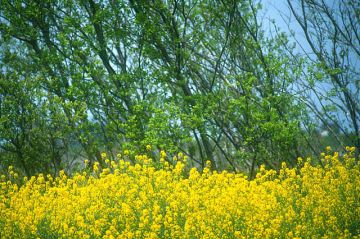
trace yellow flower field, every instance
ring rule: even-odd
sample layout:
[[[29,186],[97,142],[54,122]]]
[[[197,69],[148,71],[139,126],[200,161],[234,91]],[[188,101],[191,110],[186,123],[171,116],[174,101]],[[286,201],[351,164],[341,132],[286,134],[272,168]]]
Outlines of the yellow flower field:
[[[61,172],[58,178],[42,175],[21,181],[10,166],[8,176],[2,176],[0,184],[0,238],[359,238],[360,228],[360,209],[359,205],[360,179],[359,165],[353,155],[353,148],[348,148],[347,154],[340,157],[337,153],[322,156],[324,166],[312,166],[308,160],[299,159],[298,168],[290,169],[284,163],[280,172],[267,170],[262,166],[255,180],[249,180],[241,174],[222,172],[211,172],[208,166],[201,172],[193,168],[188,174],[185,168],[186,160],[181,154],[173,160],[175,166],[167,162],[165,152],[161,152],[161,163],[155,163],[146,155],[135,156],[137,164],[132,165],[121,157],[116,161],[105,160],[108,167],[101,168],[99,164],[94,164],[91,169],[70,177]]]

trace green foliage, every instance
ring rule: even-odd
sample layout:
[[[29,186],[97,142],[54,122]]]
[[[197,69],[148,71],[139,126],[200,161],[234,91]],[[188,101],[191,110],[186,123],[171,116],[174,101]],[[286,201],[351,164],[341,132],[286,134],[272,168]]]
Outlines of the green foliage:
[[[255,167],[263,163],[272,168],[279,168],[278,162],[299,156],[303,142],[301,125],[304,115],[304,109],[292,88],[302,71],[302,64],[294,64],[291,55],[292,48],[284,33],[269,39],[265,35],[258,17],[259,5],[252,1],[231,0],[222,2],[216,1],[92,1],[50,1],[30,2],[18,0],[1,2],[0,15],[0,40],[5,43],[0,47],[1,86],[0,99],[0,126],[1,168],[12,163],[30,175],[40,171],[56,174],[62,169],[73,170],[82,158],[88,158],[91,164],[97,161],[103,165],[100,151],[106,151],[113,157],[118,151],[127,150],[143,152],[147,144],[158,150],[166,148],[170,154],[180,150],[187,155],[194,165],[204,167],[207,159],[215,169],[229,169],[253,172]],[[313,70],[315,81],[323,78],[322,74],[338,74],[340,71],[320,71]]]

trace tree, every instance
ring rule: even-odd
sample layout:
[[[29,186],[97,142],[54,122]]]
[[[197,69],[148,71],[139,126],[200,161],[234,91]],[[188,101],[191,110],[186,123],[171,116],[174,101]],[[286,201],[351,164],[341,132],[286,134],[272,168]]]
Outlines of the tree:
[[[38,110],[29,112],[29,117],[35,116],[45,123],[38,128],[49,130],[55,142],[61,141],[66,153],[59,155],[64,167],[70,163],[63,158],[72,150],[72,145],[81,145],[81,151],[91,162],[98,161],[102,163],[100,151],[105,150],[111,153],[119,148],[143,152],[146,144],[152,144],[157,150],[170,149],[170,153],[180,150],[189,156],[194,165],[204,168],[206,160],[210,160],[214,169],[248,170],[253,177],[257,166],[264,163],[273,168],[278,168],[280,160],[288,160],[300,155],[299,147],[302,143],[300,136],[301,107],[296,106],[296,98],[290,89],[300,72],[300,66],[290,63],[291,56],[286,54],[289,46],[281,44],[288,39],[282,35],[272,39],[265,36],[258,14],[261,6],[253,1],[234,0],[220,1],[187,1],[183,0],[163,1],[126,1],[122,0],[102,1],[87,0],[83,1],[14,1],[1,1],[0,16],[0,29],[2,41],[12,47],[5,50],[15,56],[2,63],[10,73],[26,69],[28,75],[22,82],[34,82],[33,91],[38,92],[26,101]],[[49,137],[44,131],[40,131],[38,139]],[[14,80],[14,87],[20,89],[22,83]],[[44,152],[51,156],[51,149],[45,147]],[[5,90],[10,86],[3,84]],[[10,122],[17,122],[15,117]],[[5,77],[4,83],[10,79]]]
[[[329,1],[319,0],[309,1],[305,0],[293,1],[288,0],[287,2],[292,14],[301,28],[305,38],[305,42],[310,47],[306,47],[305,43],[299,43],[304,51],[308,64],[307,72],[304,73],[307,80],[303,81],[302,87],[310,92],[310,96],[305,97],[304,100],[317,119],[326,126],[329,131],[335,135],[335,138],[340,145],[349,144],[356,146],[359,154],[360,142],[360,86],[359,82],[360,38],[360,3],[357,1]],[[334,132],[332,125],[336,125],[340,132]]]

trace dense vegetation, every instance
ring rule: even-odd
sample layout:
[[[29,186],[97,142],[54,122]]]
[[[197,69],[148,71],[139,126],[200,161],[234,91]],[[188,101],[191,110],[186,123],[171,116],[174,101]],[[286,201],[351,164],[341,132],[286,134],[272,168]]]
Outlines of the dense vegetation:
[[[166,160],[166,153],[162,150],[159,164],[146,155],[135,156],[136,164],[132,166],[128,161],[133,155],[124,155],[115,160],[109,160],[105,154],[102,156],[107,166],[102,169],[96,164],[70,177],[61,171],[57,178],[43,174],[23,180],[9,167],[8,178],[2,177],[0,183],[0,238],[159,238],[356,238],[360,233],[360,218],[359,193],[360,171],[354,157],[354,148],[348,148],[348,152],[342,157],[329,151],[321,159],[324,166],[311,166],[309,159],[298,159],[297,167],[290,169],[283,163],[279,172],[262,167],[254,180],[249,181],[244,175],[226,172],[210,172],[210,161],[201,173],[195,167],[187,174],[185,156],[180,153],[174,160],[177,166],[170,165]]]
[[[260,164],[279,170],[283,161],[295,166],[297,156],[318,155],[325,145],[360,146],[359,127],[360,116],[359,97],[359,63],[360,55],[359,4],[354,1],[337,1],[333,5],[320,1],[288,1],[288,6],[304,33],[306,39],[295,45],[296,38],[264,20],[261,5],[253,0],[200,1],[184,0],[162,1],[158,0],[150,1],[116,0],[106,1],[84,0],[44,1],[0,0],[0,170],[12,165],[28,176],[41,172],[56,175],[62,170],[69,172],[81,167],[84,157],[93,165],[96,161],[104,167],[100,152],[106,151],[111,159],[124,150],[142,154],[148,145],[159,151],[165,148],[170,155],[182,151],[198,169],[204,168],[206,160],[210,160],[213,169],[247,172],[252,178]]]
[[[0,176],[0,238],[357,238],[360,234],[359,176],[360,120],[360,1],[342,0],[290,0],[276,1],[284,24],[272,20],[273,15],[266,13],[270,1],[240,0],[0,0]],[[321,153],[327,145],[327,153]]]

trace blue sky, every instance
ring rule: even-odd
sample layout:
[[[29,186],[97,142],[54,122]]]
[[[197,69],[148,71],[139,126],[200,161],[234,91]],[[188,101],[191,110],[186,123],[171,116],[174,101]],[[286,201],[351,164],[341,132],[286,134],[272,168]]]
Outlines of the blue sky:
[[[313,56],[315,60],[315,58],[309,45],[306,40],[303,32],[300,25],[297,22],[295,18],[292,14],[287,2],[287,0],[259,0],[263,7],[262,12],[260,15],[263,19],[263,27],[269,35],[274,34],[274,23],[271,23],[271,19],[275,21],[275,25],[279,28],[281,32],[284,32],[289,35],[290,42],[296,42],[295,53],[305,54],[306,52],[311,57]],[[316,84],[317,91],[322,94],[326,95],[326,94],[333,86],[329,83],[322,82]],[[344,122],[342,123],[349,127],[349,118],[348,120],[345,112],[338,112],[336,116],[339,122]],[[311,99],[319,109],[321,108],[319,100],[316,98],[314,93],[310,91],[309,94],[309,99]],[[335,7],[339,6],[337,0],[329,0],[324,2],[326,2],[328,6]],[[360,63],[355,56],[352,63],[350,64],[354,64],[360,68]],[[294,1],[294,5],[298,5],[295,3],[298,1]],[[290,37],[292,32],[294,37]],[[336,100],[335,101],[341,104],[340,101]],[[326,104],[326,101],[321,101],[321,102]]]

